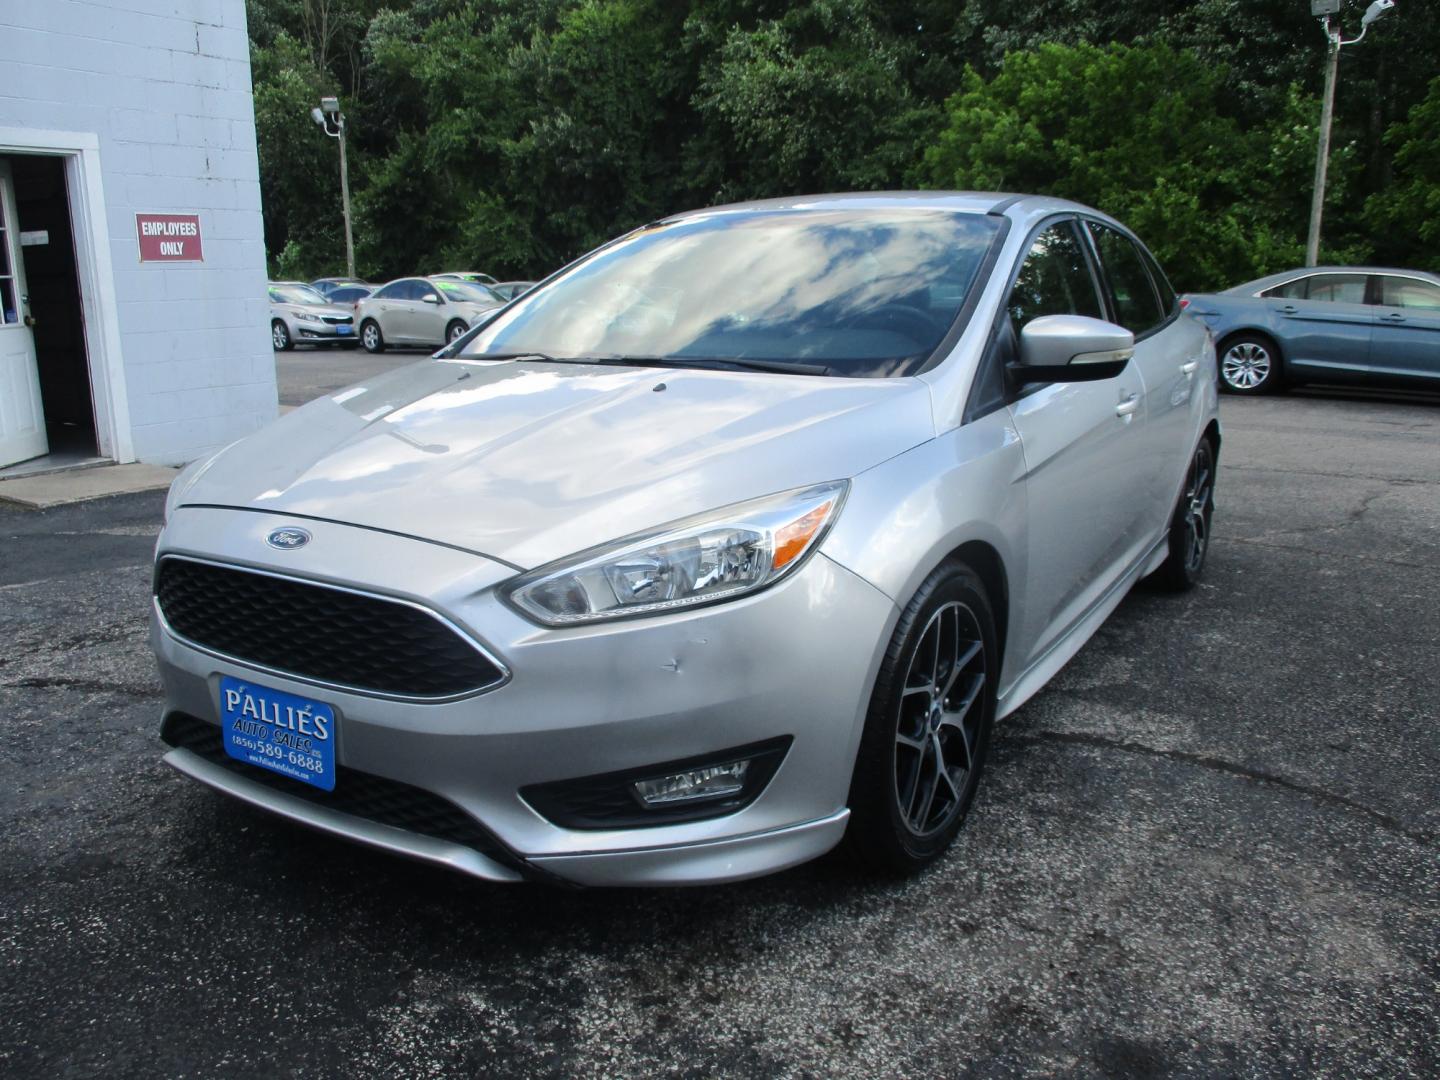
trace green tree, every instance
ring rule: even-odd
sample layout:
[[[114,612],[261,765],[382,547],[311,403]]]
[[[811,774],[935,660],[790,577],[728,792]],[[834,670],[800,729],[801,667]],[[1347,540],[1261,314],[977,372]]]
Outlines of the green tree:
[[[1136,230],[1151,245],[1181,288],[1193,289],[1225,286],[1294,261],[1304,223],[1305,145],[1313,146],[1313,130],[1303,118],[1310,103],[1293,91],[1275,121],[1260,131],[1247,131],[1231,109],[1226,71],[1167,45],[1098,47],[1083,45],[1051,45],[1007,56],[1000,72],[988,80],[972,69],[966,73],[962,90],[947,102],[948,121],[916,170],[916,180],[928,186],[1041,192],[1076,199],[1113,214]],[[1340,151],[1336,186],[1344,186],[1346,154]]]
[[[1394,186],[1371,196],[1366,205],[1366,218],[1373,228],[1380,260],[1388,264],[1440,271],[1440,77],[1430,83],[1428,94],[1413,106],[1407,117],[1388,128],[1384,142],[1394,150]]]

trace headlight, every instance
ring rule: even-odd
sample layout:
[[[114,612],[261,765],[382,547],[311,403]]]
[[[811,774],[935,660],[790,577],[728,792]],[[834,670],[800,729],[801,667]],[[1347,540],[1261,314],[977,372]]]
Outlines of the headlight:
[[[312,313],[306,312],[298,312],[294,315],[298,320],[309,322],[321,322],[321,317]]]
[[[838,481],[769,496],[680,521],[645,534],[628,537],[522,575],[503,590],[502,595],[523,614],[545,625],[562,626],[670,611],[737,598],[769,586],[795,570],[816,547],[835,518],[848,487],[848,481]]]

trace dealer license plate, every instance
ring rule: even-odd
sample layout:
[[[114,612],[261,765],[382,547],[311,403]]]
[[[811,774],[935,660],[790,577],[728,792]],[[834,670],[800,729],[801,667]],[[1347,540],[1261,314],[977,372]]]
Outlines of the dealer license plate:
[[[347,335],[353,333],[353,326],[348,324],[338,324],[336,327],[336,331],[338,335]]]
[[[300,696],[227,676],[221,678],[220,695],[223,740],[226,752],[234,759],[277,772],[328,791],[335,787],[335,719],[332,707]]]

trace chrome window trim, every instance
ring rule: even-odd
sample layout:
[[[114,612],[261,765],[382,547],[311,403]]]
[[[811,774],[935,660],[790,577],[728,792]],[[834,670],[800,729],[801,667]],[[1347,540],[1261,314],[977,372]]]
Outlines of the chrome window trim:
[[[388,594],[343,586],[311,578],[265,570],[244,564],[166,552],[155,563],[156,578],[165,560],[172,559],[244,572],[406,606],[421,612],[459,636],[499,671],[500,676],[497,680],[457,694],[434,696],[396,694],[308,677],[297,673],[261,664],[205,646],[176,631],[165,616],[152,586],[152,606],[161,627],[172,638],[185,646],[215,658],[225,660],[249,669],[318,687],[376,699],[424,704],[442,704],[463,700],[501,688],[512,679],[510,667],[472,633],[438,611],[422,603]]]

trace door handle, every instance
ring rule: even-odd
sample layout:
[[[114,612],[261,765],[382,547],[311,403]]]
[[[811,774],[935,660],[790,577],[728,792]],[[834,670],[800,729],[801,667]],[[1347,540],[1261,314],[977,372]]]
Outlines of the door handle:
[[[1385,321],[1394,322],[1404,322],[1406,317],[1404,315],[1397,313],[1388,313],[1379,317]]]
[[[1127,417],[1137,411],[1140,406],[1140,395],[1132,393],[1127,397],[1120,400],[1116,407],[1116,415],[1122,417]]]
[[[1277,308],[1278,311],[1285,314],[1295,314],[1299,309],[1293,305],[1284,305]]]
[[[1192,374],[1197,368],[1199,363],[1199,359],[1191,359],[1180,365],[1180,371],[1184,374]]]

